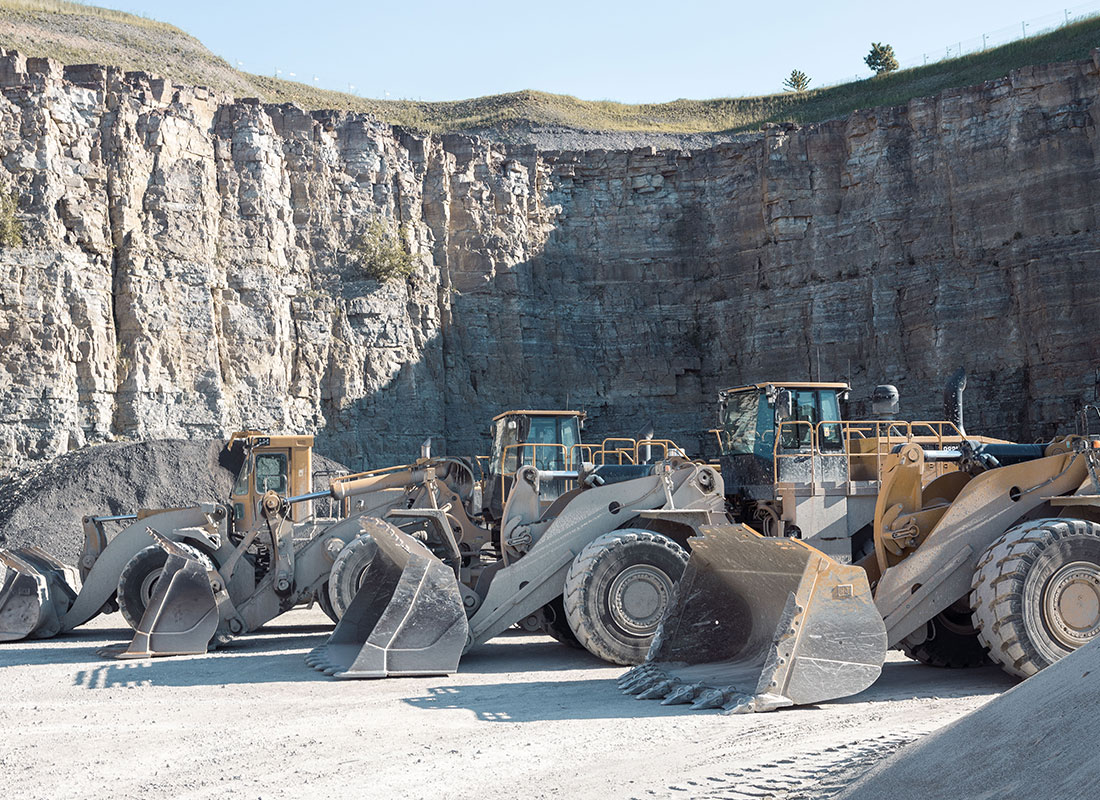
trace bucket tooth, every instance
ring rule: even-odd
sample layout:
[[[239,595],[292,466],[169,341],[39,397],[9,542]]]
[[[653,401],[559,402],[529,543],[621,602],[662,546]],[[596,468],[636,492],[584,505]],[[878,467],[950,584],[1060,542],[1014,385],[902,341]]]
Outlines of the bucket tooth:
[[[710,688],[702,690],[691,705],[691,710],[704,710],[717,708],[721,708],[727,701],[727,693],[720,689]]]
[[[674,705],[692,703],[701,687],[700,684],[682,684],[672,688],[661,701],[661,705]]]
[[[671,691],[675,688],[680,685],[680,681],[673,679],[665,679],[648,689],[637,695],[637,699],[641,700],[662,699]]]
[[[651,669],[644,672],[640,672],[629,680],[621,681],[619,685],[620,690],[627,693],[634,694],[632,690],[636,687],[649,682],[655,677],[660,677],[655,670]]]
[[[693,709],[721,708],[730,713],[765,711],[790,705],[810,704],[859,693],[878,677],[886,652],[885,626],[871,596],[866,574],[859,566],[842,565],[799,540],[764,538],[740,524],[703,527],[701,536],[691,540],[691,558],[651,646],[646,663],[667,678],[695,687],[691,700]],[[636,681],[623,687],[632,694],[643,693],[654,685]]]
[[[765,693],[754,696],[740,694],[722,706],[722,715],[764,712],[794,705],[789,698],[779,695]]]
[[[666,675],[656,672],[644,676],[623,690],[626,694],[635,695],[639,695],[658,685],[663,681],[667,679]]]
[[[746,713],[751,713],[757,710],[754,696],[741,692],[734,692],[731,696],[727,696],[726,702],[721,705],[721,710],[724,715]]]
[[[652,671],[652,666],[646,663],[634,666],[630,669],[618,679],[618,684],[621,688],[630,683],[636,680],[640,677]]]
[[[391,525],[373,519],[370,532],[379,548],[363,577],[362,585],[324,646],[313,652],[317,655],[310,662],[316,669],[338,678],[378,678],[392,676],[443,675],[455,672],[468,639],[468,624],[461,591],[453,570],[436,557],[420,542]]]

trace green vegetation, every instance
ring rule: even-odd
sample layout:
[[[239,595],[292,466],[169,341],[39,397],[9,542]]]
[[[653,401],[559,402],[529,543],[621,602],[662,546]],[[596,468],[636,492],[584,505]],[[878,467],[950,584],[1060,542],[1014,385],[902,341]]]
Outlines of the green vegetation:
[[[23,228],[22,223],[16,215],[18,210],[19,200],[18,194],[14,189],[9,191],[0,193],[0,247],[19,247],[23,241]]]
[[[897,70],[899,65],[891,45],[876,42],[871,44],[871,50],[864,60],[867,66],[878,75],[889,73]]]
[[[29,56],[51,56],[67,63],[102,63],[164,76],[178,83],[193,84],[273,103],[293,102],[307,109],[329,108],[370,112],[387,123],[439,132],[488,129],[505,130],[533,125],[560,126],[599,131],[648,131],[677,133],[757,130],[763,123],[789,121],[804,123],[840,117],[856,109],[899,104],[948,89],[1006,76],[1011,70],[1028,65],[1086,58],[1100,43],[1100,17],[1079,22],[1049,33],[978,53],[917,68],[896,71],[834,87],[756,97],[673,101],[668,103],[631,105],[607,101],[588,101],[530,90],[453,102],[366,99],[294,82],[240,72],[209,51],[199,41],[170,25],[119,12],[55,0],[0,0],[0,46],[16,49]],[[479,69],[474,60],[466,68]]]
[[[796,69],[791,72],[789,77],[783,81],[784,90],[799,93],[807,91],[810,83],[810,78],[804,73]]]
[[[350,248],[350,256],[366,276],[381,283],[404,280],[415,271],[415,260],[404,244],[407,239],[407,233],[403,224],[395,237],[382,219],[375,219],[368,225],[367,229]]]

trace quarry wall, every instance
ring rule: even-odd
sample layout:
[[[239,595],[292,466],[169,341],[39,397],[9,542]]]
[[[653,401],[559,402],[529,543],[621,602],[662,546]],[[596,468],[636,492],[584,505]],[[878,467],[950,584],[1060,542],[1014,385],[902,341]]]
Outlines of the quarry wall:
[[[704,150],[550,151],[456,135],[436,136],[393,128],[364,115],[265,105],[99,66],[68,66],[0,51],[0,188],[16,195],[24,242],[0,248],[0,444],[6,471],[90,443],[120,438],[215,437],[245,427],[318,434],[320,448],[351,466],[377,466],[412,459],[427,434],[452,453],[484,451],[488,418],[509,407],[574,407],[589,411],[589,436],[658,430],[696,451],[712,424],[717,389],[770,379],[850,379],[857,417],[876,382],[896,383],[907,417],[939,417],[942,382],[960,364],[970,371],[966,410],[969,430],[1031,441],[1066,428],[1080,403],[1096,400],[1100,377],[1100,274],[1097,59],[1022,69],[1005,78],[813,125],[777,125]],[[409,280],[379,285],[356,262],[352,244],[379,217],[401,230],[418,263]]]

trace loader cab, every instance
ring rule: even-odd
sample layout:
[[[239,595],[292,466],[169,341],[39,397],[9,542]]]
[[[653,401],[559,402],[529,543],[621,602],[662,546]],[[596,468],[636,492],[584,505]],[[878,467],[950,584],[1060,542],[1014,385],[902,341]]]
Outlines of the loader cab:
[[[812,452],[843,452],[844,446],[840,407],[850,388],[846,383],[808,383],[763,383],[732,388],[720,392],[718,426],[715,432],[719,441],[721,466],[727,494],[739,496],[747,500],[766,500],[775,497],[775,484],[779,482],[809,482]],[[826,468],[844,468],[847,459],[825,459]]]
[[[312,490],[312,436],[271,436],[255,431],[234,433],[226,448],[241,463],[230,497],[233,513],[234,527],[238,530],[247,530],[258,522],[259,499],[268,491],[274,491],[283,497],[307,494]],[[304,521],[311,514],[310,503],[298,503],[293,506],[292,519],[296,522]]]
[[[489,461],[489,512],[495,518],[499,519],[516,473],[520,466],[530,465],[546,471],[560,471],[576,469],[581,462],[581,428],[585,416],[583,412],[543,410],[517,410],[505,412],[493,418],[491,431],[492,445]],[[568,480],[558,478],[541,485],[541,497],[545,500],[552,500],[567,490]]]

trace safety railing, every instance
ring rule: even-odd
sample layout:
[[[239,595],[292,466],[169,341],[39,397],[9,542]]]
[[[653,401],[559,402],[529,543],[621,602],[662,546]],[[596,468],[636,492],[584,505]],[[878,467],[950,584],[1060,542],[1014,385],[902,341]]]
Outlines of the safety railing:
[[[826,462],[818,459],[845,459],[844,472],[852,481],[880,481],[886,460],[898,445],[917,443],[941,450],[956,446],[964,440],[962,432],[950,421],[861,420],[844,422],[828,420],[815,423],[789,419],[778,424],[773,451],[773,476],[776,483],[780,481],[784,459],[800,459],[809,464],[808,483],[819,483],[824,473],[837,474],[835,470],[825,468]],[[952,462],[930,462],[925,465],[930,479],[956,469]]]
[[[569,447],[556,443],[520,443],[506,446],[502,451],[501,472],[500,476],[502,496],[504,491],[504,479],[514,475],[520,466],[531,465],[544,470],[578,470],[586,463],[598,466],[611,465],[636,465],[666,459],[672,456],[686,457],[684,452],[672,439],[647,439],[637,440],[626,437],[608,437],[599,444],[576,444]]]

